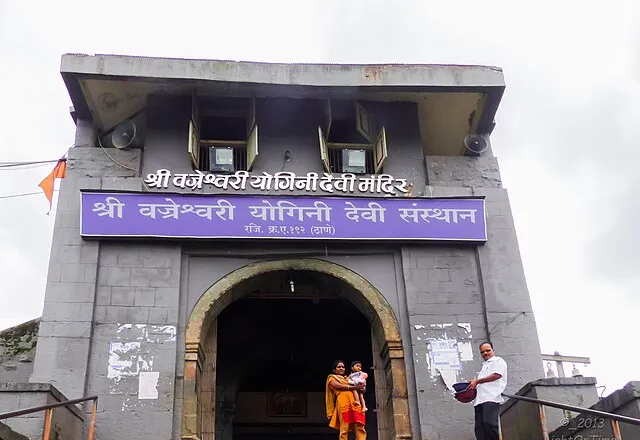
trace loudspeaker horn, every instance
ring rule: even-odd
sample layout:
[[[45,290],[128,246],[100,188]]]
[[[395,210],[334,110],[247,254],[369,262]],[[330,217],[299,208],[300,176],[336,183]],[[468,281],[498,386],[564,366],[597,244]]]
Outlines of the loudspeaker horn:
[[[474,134],[465,136],[464,140],[464,144],[468,152],[473,155],[479,155],[487,151],[489,147],[489,142],[488,135],[478,134]]]
[[[140,146],[140,140],[137,126],[132,120],[128,120],[119,124],[113,131],[111,135],[111,141],[114,147],[120,149],[135,148]]]

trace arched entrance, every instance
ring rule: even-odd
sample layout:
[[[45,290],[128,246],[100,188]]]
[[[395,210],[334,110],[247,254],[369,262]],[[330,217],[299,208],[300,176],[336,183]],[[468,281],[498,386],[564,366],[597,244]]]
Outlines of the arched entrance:
[[[269,284],[264,277],[273,274],[286,278],[315,275],[320,280],[312,283],[333,283],[328,290],[338,292],[340,297],[346,299],[366,317],[370,326],[372,352],[371,357],[374,369],[376,411],[371,411],[369,417],[375,414],[377,422],[376,432],[371,432],[371,437],[381,440],[411,439],[405,364],[398,323],[392,310],[380,292],[361,276],[342,266],[319,259],[291,259],[259,262],[247,265],[225,276],[209,288],[194,307],[187,325],[184,382],[182,439],[212,440],[225,412],[224,400],[216,405],[220,393],[216,393],[216,383],[218,339],[218,319],[225,316],[220,314],[237,299],[246,298],[261,285]]]

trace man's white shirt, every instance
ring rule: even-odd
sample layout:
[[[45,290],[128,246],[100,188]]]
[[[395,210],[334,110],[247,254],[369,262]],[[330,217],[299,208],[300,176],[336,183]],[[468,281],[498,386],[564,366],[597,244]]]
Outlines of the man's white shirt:
[[[501,378],[492,382],[482,383],[477,385],[477,395],[474,402],[474,406],[487,402],[503,403],[504,401],[502,394],[506,388],[507,382],[507,364],[503,359],[497,356],[493,356],[492,358],[483,362],[482,368],[477,377],[477,379],[481,379],[495,373],[500,374]]]

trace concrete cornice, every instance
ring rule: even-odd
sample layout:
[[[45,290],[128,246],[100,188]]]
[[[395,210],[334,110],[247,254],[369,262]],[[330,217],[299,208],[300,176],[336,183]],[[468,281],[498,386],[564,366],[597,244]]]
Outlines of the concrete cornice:
[[[348,87],[387,86],[401,86],[435,88],[481,88],[504,87],[504,78],[502,69],[490,66],[425,64],[295,64],[169,58],[111,55],[64,54],[61,63],[61,73],[66,74],[94,75],[111,77],[186,80],[307,86]]]

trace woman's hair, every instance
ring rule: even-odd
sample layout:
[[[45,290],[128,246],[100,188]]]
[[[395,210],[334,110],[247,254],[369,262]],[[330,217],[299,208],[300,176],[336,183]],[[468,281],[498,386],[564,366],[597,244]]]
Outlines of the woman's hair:
[[[344,361],[340,360],[335,360],[332,365],[332,372],[335,372],[337,365],[340,363],[344,364]]]

